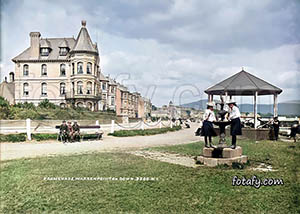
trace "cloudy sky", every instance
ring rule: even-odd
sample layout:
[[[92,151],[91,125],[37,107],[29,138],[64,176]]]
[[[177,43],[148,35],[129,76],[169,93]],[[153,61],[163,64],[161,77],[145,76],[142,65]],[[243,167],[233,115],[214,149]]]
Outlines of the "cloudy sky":
[[[87,21],[87,27],[93,41],[97,43],[100,50],[101,66],[103,72],[128,86],[132,91],[139,90],[143,95],[151,98],[154,104],[159,106],[171,100],[178,104],[197,100],[208,97],[202,91],[218,82],[240,71],[243,66],[247,71],[283,89],[283,93],[279,97],[279,101],[283,101],[299,99],[300,80],[299,76],[300,62],[300,0],[253,0],[249,1],[239,0],[166,0],[162,1],[134,0],[90,0],[86,1],[76,0],[65,1],[51,0],[1,0],[1,79],[10,72],[14,70],[14,65],[11,59],[29,46],[29,32],[34,31],[39,31],[43,37],[77,37],[83,19]],[[259,103],[272,103],[272,96],[259,97]],[[237,102],[252,103],[250,98],[237,98]]]

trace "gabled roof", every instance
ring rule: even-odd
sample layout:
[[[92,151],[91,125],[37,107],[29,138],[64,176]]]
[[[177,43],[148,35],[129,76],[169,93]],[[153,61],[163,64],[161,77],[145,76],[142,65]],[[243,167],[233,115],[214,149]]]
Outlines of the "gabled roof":
[[[40,47],[51,48],[51,50],[48,56],[41,56],[38,58],[34,58],[34,60],[31,56],[31,49],[30,47],[25,50],[20,54],[12,59],[13,62],[19,61],[36,60],[66,60],[68,57],[68,55],[64,56],[60,56],[59,51],[61,47],[65,47],[69,49],[71,53],[72,52],[87,52],[92,53],[98,55],[98,49],[97,44],[93,44],[88,32],[86,28],[86,22],[82,20],[82,26],[80,31],[76,40],[73,38],[42,38],[39,40],[40,44]],[[36,32],[33,33],[38,33],[40,37],[40,33]]]
[[[258,92],[258,95],[279,94],[283,91],[279,88],[253,75],[243,70],[238,73],[211,87],[204,91],[208,94],[219,95],[224,95],[226,91],[227,93],[228,91],[228,95],[254,95],[255,92]]]
[[[40,42],[40,47],[43,48],[51,48],[51,44],[50,43],[47,39],[46,37],[46,39],[42,39]]]
[[[62,39],[64,40],[60,43],[58,47],[67,48],[69,48],[70,50],[70,48],[66,39]],[[71,46],[71,48],[72,48],[72,47]]]
[[[60,56],[59,51],[59,46],[65,42],[67,44],[69,49],[72,49],[75,43],[75,39],[73,38],[42,38],[40,41],[40,45],[44,44],[48,44],[51,48],[51,50],[48,56],[40,56],[38,60],[63,60],[67,59],[68,56]],[[12,61],[16,61],[29,60],[31,59],[30,47],[28,48],[20,54],[12,59]]]
[[[88,32],[86,28],[86,22],[84,21],[82,21],[82,26],[80,31],[77,37],[75,45],[72,50],[72,52],[79,52],[84,51],[96,53],[98,54],[97,46],[93,44]]]

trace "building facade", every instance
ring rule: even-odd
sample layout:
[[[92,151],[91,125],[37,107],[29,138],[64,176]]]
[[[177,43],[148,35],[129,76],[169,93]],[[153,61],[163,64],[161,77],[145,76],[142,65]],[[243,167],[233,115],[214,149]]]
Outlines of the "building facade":
[[[11,60],[15,63],[15,102],[31,102],[37,105],[42,100],[47,99],[51,102],[62,107],[69,105],[80,107],[86,107],[92,110],[99,110],[99,106],[101,98],[100,75],[101,71],[99,66],[100,60],[97,45],[92,42],[86,27],[86,22],[82,20],[82,26],[77,38],[41,38],[40,32],[30,32],[30,47]]]
[[[51,102],[62,107],[71,106],[88,108],[93,111],[115,111],[117,115],[133,118],[143,118],[151,112],[151,104],[150,100],[144,98],[137,92],[132,93],[124,86],[102,73],[100,66],[100,59],[97,44],[92,42],[86,26],[86,21],[82,21],[82,25],[77,38],[42,38],[40,32],[30,32],[30,47],[11,60],[15,63],[14,82],[14,102],[17,103],[31,102],[37,105],[46,98]]]

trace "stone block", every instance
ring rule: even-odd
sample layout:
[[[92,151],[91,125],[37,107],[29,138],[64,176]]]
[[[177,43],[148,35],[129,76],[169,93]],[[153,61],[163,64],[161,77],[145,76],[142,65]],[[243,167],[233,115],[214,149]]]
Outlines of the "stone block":
[[[242,156],[230,158],[212,158],[200,156],[197,157],[197,161],[201,162],[199,163],[206,165],[204,166],[214,167],[218,165],[223,165],[225,164],[230,166],[235,162],[242,163],[246,163],[248,159],[247,156],[243,155]]]
[[[202,165],[204,162],[204,157],[202,156],[197,156],[197,157],[196,161],[200,162]]]
[[[229,158],[240,157],[242,154],[242,148],[239,146],[238,146],[234,149],[228,148],[224,148],[222,152],[222,157],[225,158]]]
[[[247,163],[248,159],[248,157],[244,155],[242,155],[241,158],[241,162],[243,163]]]
[[[218,159],[216,158],[204,158],[204,165],[208,166],[213,167],[218,165]]]
[[[214,149],[215,148],[208,148],[204,147],[203,150],[203,156],[206,157],[212,157],[212,153]]]

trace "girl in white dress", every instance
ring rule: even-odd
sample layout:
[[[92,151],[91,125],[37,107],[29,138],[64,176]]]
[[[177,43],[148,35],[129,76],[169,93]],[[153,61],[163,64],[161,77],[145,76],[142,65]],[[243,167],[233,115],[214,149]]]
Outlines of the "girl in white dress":
[[[217,136],[217,135],[213,127],[213,122],[217,120],[216,119],[213,109],[214,104],[212,102],[208,102],[210,103],[207,103],[207,108],[203,116],[203,125],[201,131],[201,136],[204,136],[205,142],[205,147],[212,147],[213,147],[211,143],[212,143],[212,136]],[[209,146],[208,145],[208,137],[209,139]]]

